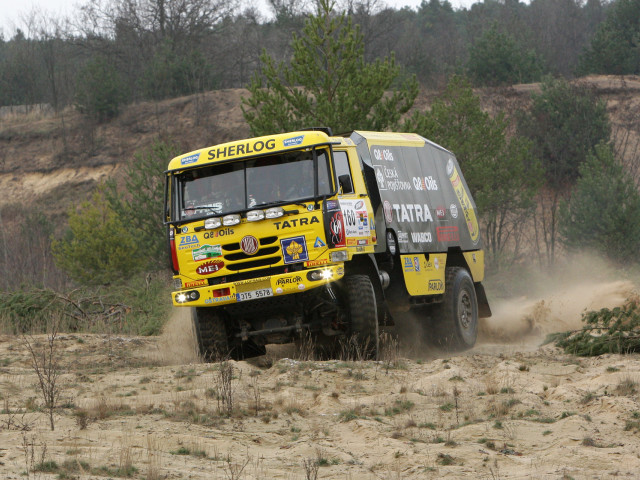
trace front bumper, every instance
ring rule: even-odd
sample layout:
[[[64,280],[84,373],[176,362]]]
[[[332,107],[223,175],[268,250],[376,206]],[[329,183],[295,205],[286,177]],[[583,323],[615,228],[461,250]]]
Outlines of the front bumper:
[[[288,273],[214,285],[207,285],[202,287],[186,289],[172,292],[172,298],[174,306],[200,307],[224,305],[270,297],[296,293],[319,287],[340,279],[344,276],[344,265],[340,263]]]

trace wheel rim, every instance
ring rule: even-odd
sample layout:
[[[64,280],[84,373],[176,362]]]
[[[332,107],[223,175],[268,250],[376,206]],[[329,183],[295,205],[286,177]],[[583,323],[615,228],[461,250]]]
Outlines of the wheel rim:
[[[468,329],[472,321],[473,314],[473,310],[471,298],[469,294],[465,289],[460,294],[458,298],[458,317],[460,325],[464,329]]]

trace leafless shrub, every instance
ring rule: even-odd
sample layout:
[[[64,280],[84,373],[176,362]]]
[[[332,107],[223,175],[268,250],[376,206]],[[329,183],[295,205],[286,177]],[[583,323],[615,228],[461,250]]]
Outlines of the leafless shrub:
[[[303,461],[303,467],[305,471],[305,476],[306,480],[317,480],[318,472],[320,466],[318,462],[314,459],[310,458],[304,458]]]
[[[0,426],[0,430],[7,429],[5,430],[21,431],[25,432],[32,430],[35,420],[25,412],[15,412],[11,410],[8,399],[4,398],[4,406],[1,412],[6,415]]]
[[[29,339],[26,335],[22,336],[23,341],[29,352],[31,357],[31,364],[38,378],[38,383],[44,406],[48,413],[51,431],[55,430],[54,414],[61,391],[60,386],[58,382],[60,374],[60,358],[57,341],[59,323],[57,319],[52,319],[49,332],[46,341],[43,345],[38,344],[33,338]]]
[[[224,359],[218,363],[218,373],[216,379],[216,384],[218,396],[218,408],[219,412],[230,416],[232,414],[234,406],[234,388],[233,381],[234,367],[228,359]]]
[[[255,414],[257,418],[261,409],[261,393],[258,376],[257,375],[251,377],[250,385],[252,394],[253,395]]]
[[[247,451],[245,458],[239,462],[233,461],[230,450],[225,459],[223,467],[226,476],[231,480],[236,480],[241,478],[242,473],[251,460],[251,458]]]
[[[298,360],[303,361],[310,361],[315,359],[316,343],[314,338],[312,334],[308,329],[302,333],[300,337],[296,343],[296,356]]]

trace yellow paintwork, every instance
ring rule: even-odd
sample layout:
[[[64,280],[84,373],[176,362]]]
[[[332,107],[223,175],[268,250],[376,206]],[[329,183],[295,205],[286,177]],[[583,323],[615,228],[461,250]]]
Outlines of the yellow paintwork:
[[[484,250],[477,250],[479,251],[463,252],[463,255],[469,268],[472,278],[474,282],[482,282],[484,279],[485,268],[484,259]]]
[[[290,150],[295,150],[331,143],[330,139],[325,133],[316,131],[303,131],[234,141],[193,151],[174,158],[169,163],[168,170],[172,171],[185,169],[223,161],[227,161]]]
[[[444,293],[445,289],[445,272],[447,253],[441,253],[435,254],[422,254],[400,255],[401,265],[408,293],[413,296],[420,295],[431,295]]]

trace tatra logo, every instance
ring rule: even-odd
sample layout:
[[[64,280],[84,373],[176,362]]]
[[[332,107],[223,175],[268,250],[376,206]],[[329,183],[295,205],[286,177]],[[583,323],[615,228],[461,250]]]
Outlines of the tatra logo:
[[[212,260],[201,265],[196,268],[196,273],[200,275],[208,275],[216,272],[225,266],[223,260]]]
[[[246,155],[261,152],[265,150],[273,150],[275,147],[275,139],[269,139],[265,141],[259,140],[252,142],[250,141],[243,143],[213,148],[208,151],[208,160],[221,159],[221,158],[230,157],[238,155]]]
[[[393,208],[396,212],[398,222],[422,222],[433,221],[433,219],[428,205],[412,204],[393,204]]]
[[[213,238],[221,236],[232,235],[234,234],[234,230],[230,228],[225,228],[217,231],[207,232],[206,231],[203,235],[205,239]]]
[[[283,229],[300,226],[305,226],[316,223],[320,223],[318,217],[312,215],[311,219],[307,218],[294,219],[276,222],[274,224],[277,230]]]
[[[240,245],[241,249],[245,254],[249,255],[253,255],[258,251],[259,245],[258,240],[253,236],[249,235],[242,238]]]
[[[298,276],[287,278],[281,278],[277,280],[276,285],[279,286],[290,284],[296,284],[301,282],[302,281],[302,277],[298,275]]]

